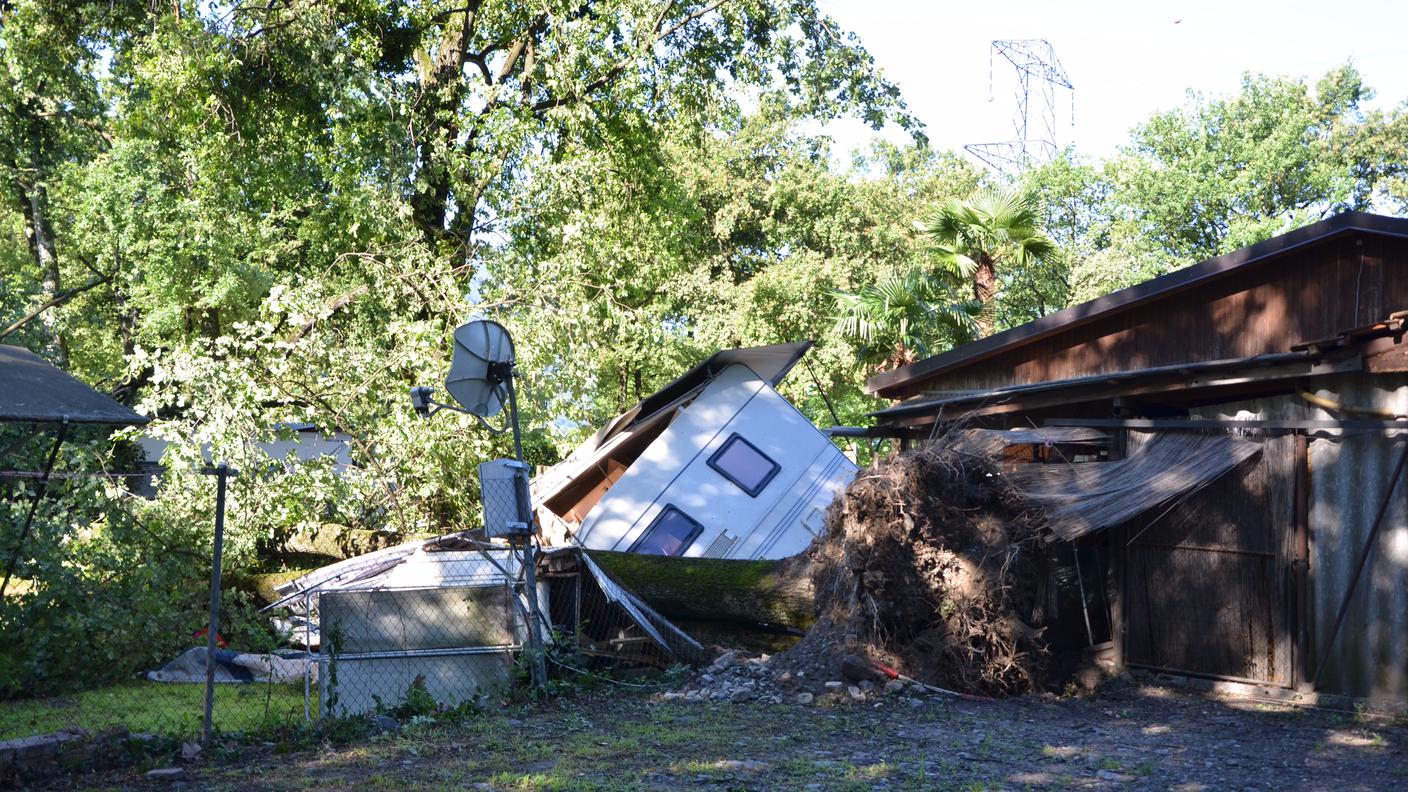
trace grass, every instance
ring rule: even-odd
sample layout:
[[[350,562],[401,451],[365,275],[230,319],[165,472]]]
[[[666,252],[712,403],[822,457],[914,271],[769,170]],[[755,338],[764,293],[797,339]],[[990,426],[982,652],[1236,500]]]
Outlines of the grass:
[[[197,684],[170,684],[135,680],[58,697],[0,701],[0,740],[22,737],[76,727],[93,732],[113,726],[122,726],[134,733],[146,732],[165,736],[182,737],[197,735],[202,727],[204,707],[204,686]],[[302,721],[304,716],[303,686],[255,684],[216,685],[213,713],[215,729],[222,732],[255,732]]]

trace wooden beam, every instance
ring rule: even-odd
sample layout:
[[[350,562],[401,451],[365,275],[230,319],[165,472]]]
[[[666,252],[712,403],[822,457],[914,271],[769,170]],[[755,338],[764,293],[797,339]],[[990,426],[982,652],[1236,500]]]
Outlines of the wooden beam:
[[[1226,419],[1108,419],[1052,418],[1045,421],[1044,425],[1056,427],[1122,428],[1142,431],[1173,430],[1228,430],[1272,432],[1347,431],[1408,431],[1408,421],[1402,420],[1353,419],[1347,420],[1248,420]]]

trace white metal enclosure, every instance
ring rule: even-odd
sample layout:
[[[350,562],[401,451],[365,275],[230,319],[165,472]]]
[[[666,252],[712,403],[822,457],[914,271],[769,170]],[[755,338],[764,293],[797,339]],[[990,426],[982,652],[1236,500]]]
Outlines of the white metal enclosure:
[[[822,529],[825,509],[856,472],[856,466],[759,374],[742,362],[729,364],[713,375],[602,495],[582,520],[576,536],[586,548],[734,559],[782,558],[803,550]],[[671,542],[659,543],[656,532],[676,530]]]

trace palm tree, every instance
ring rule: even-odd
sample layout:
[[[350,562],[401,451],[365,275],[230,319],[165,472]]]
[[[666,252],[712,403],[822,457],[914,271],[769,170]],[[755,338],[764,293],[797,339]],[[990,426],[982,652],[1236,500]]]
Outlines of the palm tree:
[[[877,370],[897,368],[932,354],[934,344],[945,341],[951,344],[963,343],[975,337],[980,306],[975,300],[963,300],[946,284],[919,270],[911,270],[905,273],[891,273],[855,293],[836,291],[832,293],[837,302],[836,332],[858,342],[858,357],[861,363],[876,365]]]
[[[999,289],[999,263],[1004,269],[1017,268],[1047,260],[1056,253],[1056,245],[1041,230],[1038,207],[1030,197],[1015,191],[984,190],[966,199],[952,199],[940,206],[930,218],[920,224],[920,229],[930,238],[939,265],[950,275],[970,282],[974,298],[983,309],[977,321],[979,336],[989,335],[993,329],[993,301]]]

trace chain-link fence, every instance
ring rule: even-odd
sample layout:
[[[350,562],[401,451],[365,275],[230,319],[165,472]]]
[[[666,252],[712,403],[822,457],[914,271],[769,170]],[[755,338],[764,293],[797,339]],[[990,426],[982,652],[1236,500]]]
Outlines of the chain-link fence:
[[[212,723],[216,733],[264,734],[334,716],[387,715],[400,721],[485,706],[531,683],[530,665],[541,657],[550,680],[638,668],[662,668],[699,659],[703,648],[617,584],[580,548],[554,548],[535,554],[536,621],[521,547],[478,541],[458,535],[389,548],[331,565],[282,586],[282,597],[262,613],[276,638],[265,647],[219,646],[212,656],[204,645],[193,646],[164,664],[128,681],[54,698],[0,701],[0,742],[63,729],[81,729],[91,734],[113,727],[194,742],[202,733],[207,673],[213,671]],[[207,636],[196,634],[190,643],[203,644]]]

